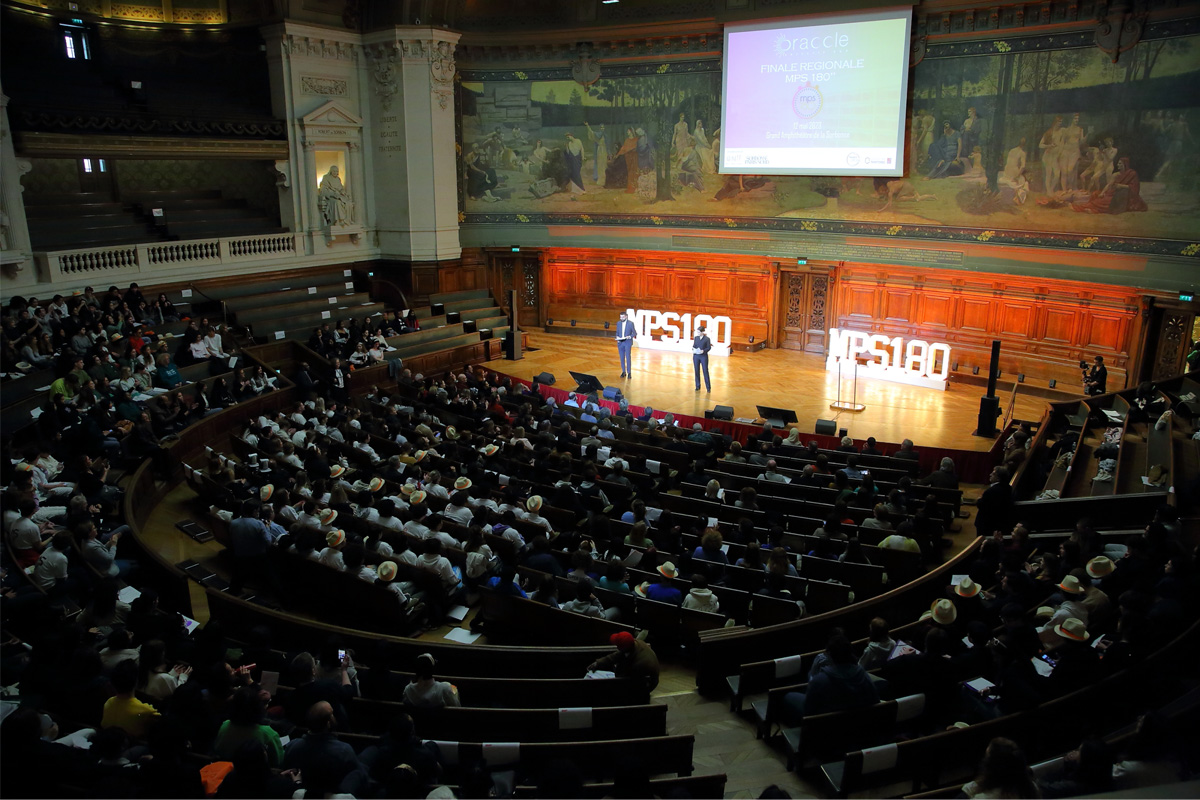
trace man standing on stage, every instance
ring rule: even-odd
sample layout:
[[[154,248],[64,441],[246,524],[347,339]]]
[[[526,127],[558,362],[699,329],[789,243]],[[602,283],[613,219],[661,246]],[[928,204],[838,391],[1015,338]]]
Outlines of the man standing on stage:
[[[621,311],[617,327],[616,338],[622,372],[621,377],[632,377],[631,357],[634,333],[634,324],[627,319],[627,312]]]
[[[702,370],[706,391],[711,393],[711,385],[708,366],[709,354],[711,347],[711,341],[706,333],[706,328],[702,323],[698,328],[693,341],[692,352],[695,377],[696,391],[700,391],[701,374]]]

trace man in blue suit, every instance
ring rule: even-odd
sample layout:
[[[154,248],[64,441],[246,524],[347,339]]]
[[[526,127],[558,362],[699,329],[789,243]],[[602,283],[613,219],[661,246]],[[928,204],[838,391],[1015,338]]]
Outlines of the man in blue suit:
[[[700,391],[701,375],[702,371],[706,391],[711,393],[711,387],[708,364],[711,347],[711,341],[706,332],[706,328],[702,323],[698,328],[692,346],[696,391]]]
[[[631,359],[633,340],[635,333],[634,324],[627,319],[627,313],[622,311],[618,320],[616,336],[622,372],[621,377],[632,377]]]

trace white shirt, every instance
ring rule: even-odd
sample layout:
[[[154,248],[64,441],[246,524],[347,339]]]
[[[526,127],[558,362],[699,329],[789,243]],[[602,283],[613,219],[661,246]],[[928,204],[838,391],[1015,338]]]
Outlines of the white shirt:
[[[341,552],[335,548],[331,547],[326,547],[320,554],[318,559],[319,563],[331,567],[340,571],[345,571],[344,561]]]

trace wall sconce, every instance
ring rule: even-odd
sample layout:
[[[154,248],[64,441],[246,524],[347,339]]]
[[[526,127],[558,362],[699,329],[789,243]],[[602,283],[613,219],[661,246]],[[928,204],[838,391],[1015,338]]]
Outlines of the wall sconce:
[[[1018,373],[1018,383],[1024,383],[1025,381],[1025,374],[1023,373]]]
[[[1049,382],[1049,388],[1053,389],[1056,387],[1056,383],[1057,383],[1056,379],[1050,379]]]
[[[973,366],[972,369],[972,374],[974,375],[978,375],[979,373],[979,367],[977,366]]]

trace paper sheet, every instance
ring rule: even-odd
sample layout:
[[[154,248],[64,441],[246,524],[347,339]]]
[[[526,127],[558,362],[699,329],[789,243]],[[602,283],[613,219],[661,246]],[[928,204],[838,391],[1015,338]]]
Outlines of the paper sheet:
[[[925,706],[925,698],[924,694],[916,694],[903,697],[897,699],[897,721],[902,722],[917,718],[923,713]]]
[[[452,628],[443,638],[461,643],[470,644],[476,641],[482,635],[479,633],[473,633],[468,630],[460,628]]]
[[[338,298],[336,297],[329,297],[328,299],[327,297],[329,305],[333,305],[338,302]]]
[[[307,293],[311,295],[316,294],[316,287],[309,287],[307,291]]]
[[[585,679],[615,679],[616,677],[615,672],[604,670],[593,670],[586,673]]]
[[[710,516],[711,517],[707,517],[707,525],[710,527],[718,527],[718,518]]]
[[[260,686],[262,690],[266,691],[272,697],[277,693],[280,675],[277,671],[263,670],[261,674]]]
[[[784,657],[774,659],[774,676],[776,680],[790,677],[801,674],[802,668],[802,658],[799,654],[792,656]]]
[[[446,611],[446,616],[447,616],[457,621],[461,622],[469,611],[469,607],[462,605],[458,605]]]
[[[131,603],[137,598],[141,596],[141,592],[133,586],[126,586],[119,591],[118,600],[127,604]]]
[[[182,615],[186,630],[190,634],[199,629],[200,625],[197,621],[188,617]]]
[[[1053,665],[1037,657],[1031,657],[1031,661],[1038,674],[1044,677],[1049,677],[1054,669]]]
[[[648,473],[656,475],[661,474],[661,462],[647,459],[646,462],[646,468]]]
[[[574,707],[570,708],[559,708],[558,726],[560,730],[583,729],[592,727],[592,708],[588,707]]]
[[[290,736],[283,735],[285,736],[280,736],[280,740],[281,746],[287,747],[285,746],[291,741]]]
[[[352,275],[352,270],[348,269],[345,269],[343,273],[344,277],[351,277]]]
[[[191,298],[193,293],[191,289],[185,289],[181,291],[181,297],[186,298]]]
[[[346,282],[345,283],[345,288],[353,290],[354,286],[354,285],[353,281],[348,281]]]
[[[330,319],[331,317],[331,312],[329,311],[322,311],[321,314],[321,318],[324,319]]]
[[[897,764],[898,748],[895,743],[885,745],[862,750],[863,759],[862,774],[868,774],[893,768]]]
[[[520,760],[520,743],[516,742],[483,743],[483,761],[490,767],[514,763]]]
[[[981,692],[985,689],[996,686],[993,682],[982,677],[964,682],[964,685],[977,692]]]
[[[284,339],[285,335],[285,331],[275,331],[275,339],[280,340]]]

